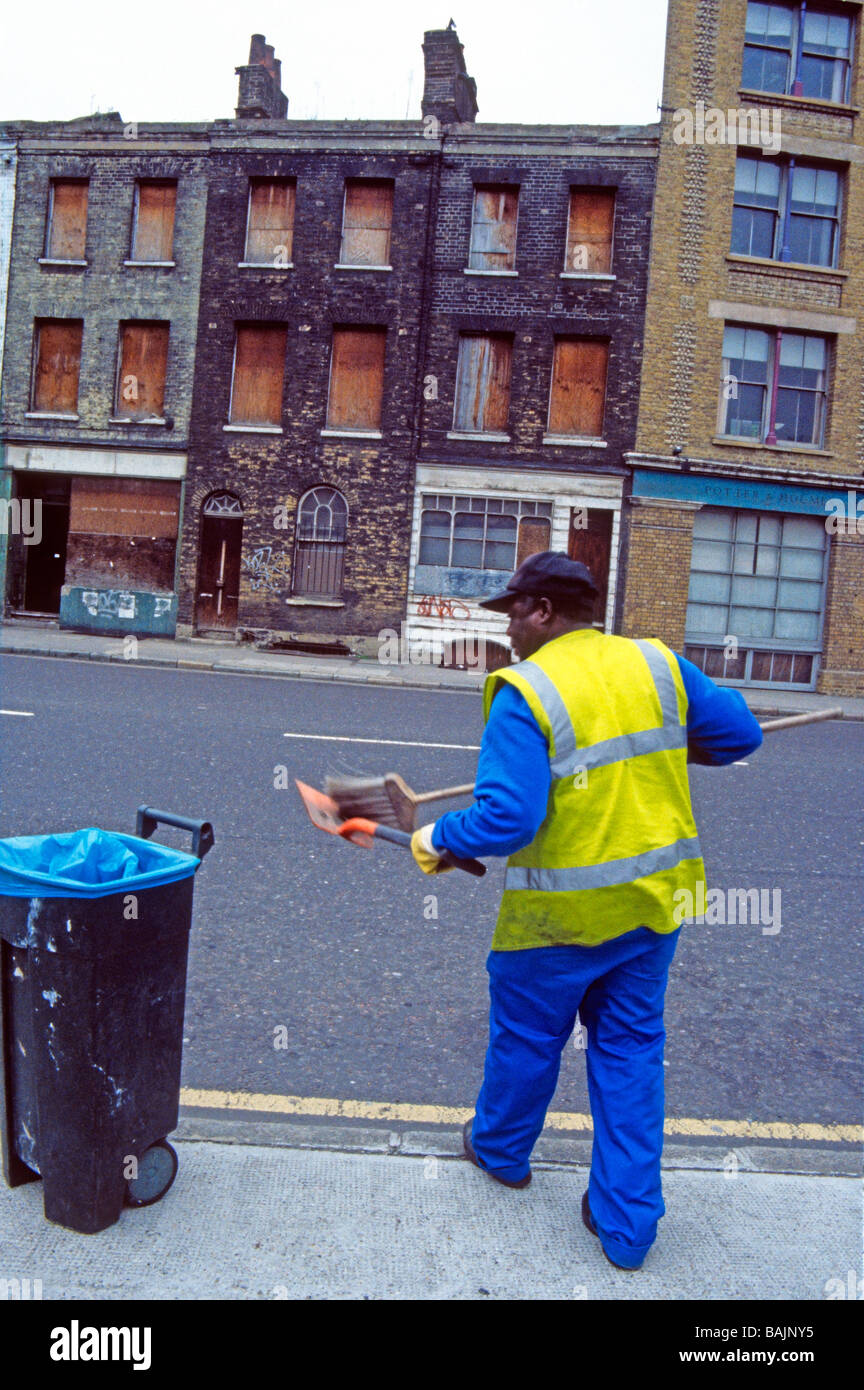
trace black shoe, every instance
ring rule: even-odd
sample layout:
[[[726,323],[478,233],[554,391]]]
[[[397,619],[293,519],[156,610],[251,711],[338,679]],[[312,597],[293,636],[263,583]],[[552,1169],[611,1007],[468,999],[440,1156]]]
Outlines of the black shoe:
[[[485,1168],[480,1162],[471,1143],[471,1134],[474,1116],[472,1116],[465,1124],[463,1128],[463,1146],[466,1157],[476,1166],[499,1183],[509,1188],[524,1189],[530,1184],[532,1176],[530,1172],[526,1177],[518,1181],[511,1181],[499,1176]]]
[[[583,1193],[581,1205],[581,1211],[583,1223],[589,1231],[599,1239],[599,1235],[594,1224],[590,1211],[587,1190]],[[622,1266],[618,1264],[608,1256],[601,1243],[601,1248],[607,1261],[617,1269],[627,1272],[634,1272],[642,1266]]]

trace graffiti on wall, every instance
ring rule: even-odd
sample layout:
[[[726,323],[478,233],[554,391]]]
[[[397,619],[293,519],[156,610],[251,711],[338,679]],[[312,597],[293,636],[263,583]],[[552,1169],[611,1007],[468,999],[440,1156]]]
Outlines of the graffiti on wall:
[[[254,550],[243,558],[243,571],[249,578],[250,587],[254,591],[275,591],[286,588],[290,584],[291,562],[287,549],[283,548],[274,553],[274,547],[268,545]]]
[[[438,595],[424,595],[418,598],[417,616],[458,619],[470,617],[470,611],[467,606],[456,599]]]

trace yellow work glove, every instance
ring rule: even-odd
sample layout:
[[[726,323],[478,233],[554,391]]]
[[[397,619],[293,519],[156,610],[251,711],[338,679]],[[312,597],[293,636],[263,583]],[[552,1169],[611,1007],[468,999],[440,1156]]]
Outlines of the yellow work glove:
[[[442,862],[441,853],[435,849],[432,842],[433,822],[413,832],[411,843],[411,850],[416,862],[422,871],[429,875],[450,871],[454,866]]]

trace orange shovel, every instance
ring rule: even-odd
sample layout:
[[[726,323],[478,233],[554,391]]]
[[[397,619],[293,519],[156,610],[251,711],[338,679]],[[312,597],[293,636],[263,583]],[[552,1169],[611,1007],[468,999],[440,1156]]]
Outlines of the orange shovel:
[[[403,847],[410,847],[412,835],[408,832],[378,823],[363,817],[342,818],[336,800],[295,778],[295,783],[309,817],[317,828],[349,840],[364,847],[371,848],[374,838],[385,840]],[[486,866],[477,860],[457,858],[446,851],[440,856],[444,863],[478,877],[485,876]]]

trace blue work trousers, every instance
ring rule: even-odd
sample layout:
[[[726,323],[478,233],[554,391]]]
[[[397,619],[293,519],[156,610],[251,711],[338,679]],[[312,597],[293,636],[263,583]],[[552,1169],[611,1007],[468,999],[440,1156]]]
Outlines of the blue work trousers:
[[[618,1264],[638,1268],[656,1236],[657,1222],[664,1213],[660,1168],[664,1125],[663,1008],[668,971],[681,930],[659,934],[643,926],[596,946],[561,946],[489,953],[487,964],[490,980],[490,1035],[483,1080],[472,1128],[472,1146],[483,1167],[513,1182],[528,1175],[530,1153],[540,1133],[557,1084],[562,1050],[573,1032],[577,1013],[587,1033],[585,1052],[594,1137],[588,1192],[591,1215],[607,1255]]]

